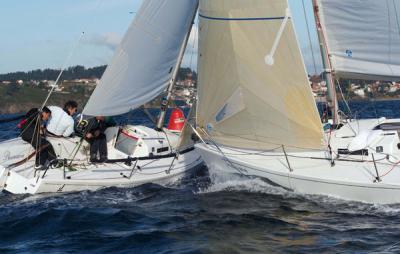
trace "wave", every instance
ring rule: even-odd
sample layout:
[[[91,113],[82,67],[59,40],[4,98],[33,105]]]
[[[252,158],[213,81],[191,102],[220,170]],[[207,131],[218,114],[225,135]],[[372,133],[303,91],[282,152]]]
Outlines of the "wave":
[[[300,209],[305,209],[311,212],[328,212],[344,214],[353,214],[375,216],[397,216],[400,212],[400,204],[392,204],[388,205],[380,204],[373,204],[353,201],[341,199],[333,196],[321,195],[314,195],[304,194],[287,190],[278,186],[274,186],[260,178],[255,177],[251,177],[235,174],[225,173],[220,170],[213,170],[211,167],[210,172],[210,184],[205,188],[197,192],[199,194],[225,192],[225,191],[232,192],[255,193],[264,194],[288,201],[292,201],[294,207]]]

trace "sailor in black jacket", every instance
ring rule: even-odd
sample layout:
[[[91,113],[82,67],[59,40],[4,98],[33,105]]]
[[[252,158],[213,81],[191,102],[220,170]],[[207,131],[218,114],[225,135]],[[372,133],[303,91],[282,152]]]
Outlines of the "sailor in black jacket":
[[[107,145],[106,136],[103,132],[110,126],[105,122],[105,117],[101,116],[96,116],[95,118],[91,118],[88,123],[86,132],[85,136],[86,140],[90,143],[90,162],[106,162],[108,153],[107,150]],[[97,158],[99,153],[99,159]]]
[[[44,123],[49,119],[51,115],[51,111],[45,106],[41,111],[35,107],[27,112],[24,119],[20,122],[19,126],[21,129],[21,133],[20,135],[23,140],[31,144],[35,150],[36,154],[35,169],[43,169],[47,166],[46,162],[47,163],[56,158],[54,150],[51,144],[46,140],[45,135],[45,130]]]

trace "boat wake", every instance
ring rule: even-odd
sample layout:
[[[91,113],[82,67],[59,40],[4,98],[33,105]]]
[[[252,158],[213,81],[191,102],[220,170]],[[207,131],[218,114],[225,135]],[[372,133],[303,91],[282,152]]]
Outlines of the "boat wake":
[[[279,187],[276,187],[271,185],[259,178],[254,178],[243,176],[236,174],[225,174],[217,171],[210,174],[210,185],[205,189],[200,191],[200,193],[208,193],[224,191],[241,191],[258,193],[262,193],[278,195],[291,195],[293,194]]]
[[[251,248],[260,252],[267,250],[274,251],[267,246],[277,246],[289,252],[313,252],[322,251],[334,247],[338,250],[380,250],[400,251],[397,235],[391,233],[398,231],[400,206],[390,206],[374,205],[346,201],[324,196],[306,196],[276,187],[258,178],[251,178],[234,175],[213,174],[209,175],[203,170],[193,177],[186,179],[183,183],[166,187],[155,184],[147,184],[133,188],[108,188],[95,191],[87,191],[59,194],[21,195],[0,194],[0,239],[8,240],[0,244],[0,251],[22,252],[38,248],[51,251],[58,250],[78,251],[74,246],[100,252],[120,250],[122,252],[139,252],[143,247],[159,253],[165,251],[165,247],[178,252],[184,248],[207,252],[225,249],[227,243],[232,246],[232,250],[244,248],[240,243],[246,241]],[[231,232],[223,244],[203,239],[218,239],[227,232]],[[380,232],[386,237],[373,237],[374,241],[369,241],[372,232]],[[26,225],[33,225],[32,230],[26,230]],[[265,234],[265,229],[272,229],[269,233]],[[316,241],[325,243],[316,245]],[[50,241],[53,245],[46,245]]]
[[[200,190],[197,194],[224,192],[228,191],[229,192],[253,193],[264,194],[270,196],[274,196],[284,201],[292,201],[295,208],[307,210],[311,212],[329,212],[345,214],[384,216],[397,216],[400,212],[400,204],[389,204],[391,205],[373,204],[346,200],[331,196],[304,194],[287,190],[278,186],[271,185],[269,182],[257,177],[251,177],[234,174],[224,173],[220,170],[215,170],[209,169],[210,184],[205,188]]]

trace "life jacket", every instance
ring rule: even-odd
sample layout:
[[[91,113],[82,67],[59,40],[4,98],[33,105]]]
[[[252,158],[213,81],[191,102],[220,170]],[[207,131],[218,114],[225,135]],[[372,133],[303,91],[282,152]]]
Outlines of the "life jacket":
[[[25,127],[25,123],[26,124],[28,120],[26,118],[22,119],[17,125],[17,128],[22,129],[23,127],[24,125]]]
[[[32,108],[26,113],[24,117],[17,125],[17,126],[19,129],[23,129],[28,125],[28,121],[29,122],[36,117],[39,112],[38,108]]]

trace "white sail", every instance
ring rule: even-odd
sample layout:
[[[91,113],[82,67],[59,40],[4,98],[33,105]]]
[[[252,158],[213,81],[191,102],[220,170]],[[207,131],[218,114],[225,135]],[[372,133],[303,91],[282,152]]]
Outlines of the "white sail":
[[[318,0],[322,27],[326,36],[328,51],[330,55],[333,68],[337,76],[352,78],[395,80],[400,80],[400,0]]]
[[[284,145],[286,149],[311,148],[320,149],[323,144],[322,128],[293,27],[292,20],[284,17],[289,14],[287,0],[202,0],[200,4],[199,51],[198,61],[199,83],[198,123],[199,127],[206,131],[218,143],[242,148],[261,149],[270,149]]]
[[[179,52],[190,27],[198,5],[198,0],[145,0],[115,53],[101,80],[89,100],[83,112],[87,115],[102,115],[106,116],[122,114],[140,106],[156,97],[167,87],[178,59]]]

